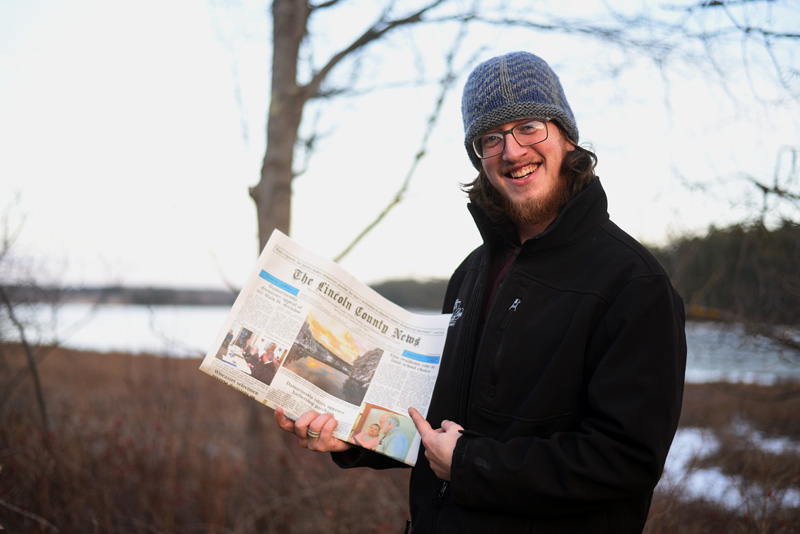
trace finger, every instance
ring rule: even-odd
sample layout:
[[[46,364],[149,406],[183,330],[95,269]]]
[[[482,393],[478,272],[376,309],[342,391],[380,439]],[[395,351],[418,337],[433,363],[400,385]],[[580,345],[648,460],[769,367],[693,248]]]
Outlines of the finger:
[[[452,421],[448,420],[443,420],[442,423],[441,427],[445,432],[454,431],[463,430],[463,427]]]
[[[332,414],[323,414],[318,418],[308,427],[313,430],[322,422],[323,424],[320,431],[320,436],[316,438],[310,437],[307,441],[307,449],[323,452],[340,452],[352,448],[353,444],[341,440],[333,436],[333,433],[339,423]]]
[[[286,417],[285,413],[281,407],[277,407],[275,411],[274,415],[278,425],[282,429],[290,433],[294,433],[295,422],[287,417]]]
[[[412,407],[410,407],[409,409],[408,407],[408,412],[412,420],[415,424],[415,426],[420,419],[424,419],[421,415],[418,410]]]
[[[295,425],[294,431],[295,435],[301,439],[307,439],[308,437],[307,433],[310,425],[319,415],[316,411],[308,411],[302,415],[296,420]]]
[[[321,439],[323,438],[322,434],[325,427],[332,419],[335,423],[335,419],[332,414],[321,414],[314,418],[308,426],[307,430],[307,434],[313,432],[317,437],[309,436],[310,439]]]
[[[417,430],[422,438],[434,431],[431,426],[419,412],[414,408],[409,408],[408,412],[411,418],[414,423]]]
[[[327,444],[334,440],[331,430],[328,434],[324,434],[324,430],[326,426],[333,417],[331,414],[322,414],[318,416],[308,425],[306,433],[306,447],[310,450],[324,451],[327,450]]]
[[[333,433],[339,422],[331,415],[331,416],[324,424],[321,430],[321,437],[324,437],[325,439],[329,439],[333,437]]]
[[[338,423],[332,414],[322,414],[309,425],[309,432],[320,432],[317,436],[309,436],[307,449],[327,452],[337,447],[338,439],[333,436],[333,432]]]

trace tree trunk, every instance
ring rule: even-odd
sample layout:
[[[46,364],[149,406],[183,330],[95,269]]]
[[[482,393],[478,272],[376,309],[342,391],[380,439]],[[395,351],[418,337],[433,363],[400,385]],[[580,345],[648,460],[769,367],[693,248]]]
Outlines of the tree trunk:
[[[299,50],[304,36],[311,9],[306,0],[274,0],[272,5],[273,19],[273,51],[270,107],[267,122],[267,144],[259,183],[250,189],[250,194],[256,204],[260,249],[264,247],[273,230],[277,228],[288,235],[290,227],[294,148],[296,143],[304,105],[308,98],[303,89],[297,82],[297,69]]]
[[[297,81],[297,68],[300,46],[305,35],[307,22],[311,12],[309,5],[306,0],[273,0],[272,8],[273,18],[273,50],[270,104],[267,122],[267,145],[262,165],[260,182],[249,191],[256,205],[260,252],[275,228],[288,235],[290,226],[292,181],[294,177],[293,164],[294,148],[296,143],[304,104],[309,99]],[[248,423],[248,435],[247,446],[249,454],[258,454],[264,435],[264,413],[261,405],[253,402],[247,397]]]

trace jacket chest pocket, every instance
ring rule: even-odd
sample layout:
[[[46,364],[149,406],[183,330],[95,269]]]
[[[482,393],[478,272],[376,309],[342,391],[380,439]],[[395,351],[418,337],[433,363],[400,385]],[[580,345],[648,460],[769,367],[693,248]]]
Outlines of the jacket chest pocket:
[[[504,313],[503,317],[499,324],[498,335],[499,340],[497,344],[491,359],[491,384],[496,385],[499,377],[500,367],[505,344],[506,337],[505,333],[514,315],[514,313],[521,302],[520,298],[516,298]]]
[[[528,299],[524,296],[507,300],[502,308],[498,307],[485,328],[476,369],[473,401],[478,407],[499,417],[508,417],[526,421],[539,421],[562,417],[577,410],[583,401],[584,363],[587,341],[587,332],[591,331],[591,313],[582,315],[579,310],[587,308],[579,296],[559,295],[557,299],[546,292],[541,298]]]

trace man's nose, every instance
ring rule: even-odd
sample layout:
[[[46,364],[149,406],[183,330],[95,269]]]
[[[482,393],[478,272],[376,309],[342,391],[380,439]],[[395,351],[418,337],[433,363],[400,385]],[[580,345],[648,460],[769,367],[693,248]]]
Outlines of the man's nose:
[[[514,136],[510,131],[504,135],[504,148],[502,156],[504,160],[516,160],[525,151],[525,147],[519,144]]]

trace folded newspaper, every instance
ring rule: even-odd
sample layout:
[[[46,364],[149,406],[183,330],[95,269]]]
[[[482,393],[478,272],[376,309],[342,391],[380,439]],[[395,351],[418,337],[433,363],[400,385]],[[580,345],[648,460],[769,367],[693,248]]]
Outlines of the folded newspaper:
[[[273,409],[281,406],[289,418],[295,419],[309,410],[333,414],[338,422],[335,437],[413,465],[416,461],[420,438],[407,411],[412,406],[426,416],[437,374],[450,315],[412,313],[389,301],[348,273],[336,263],[305,250],[279,231],[275,231],[262,252],[255,267],[237,298],[212,347],[201,364],[201,370]]]

